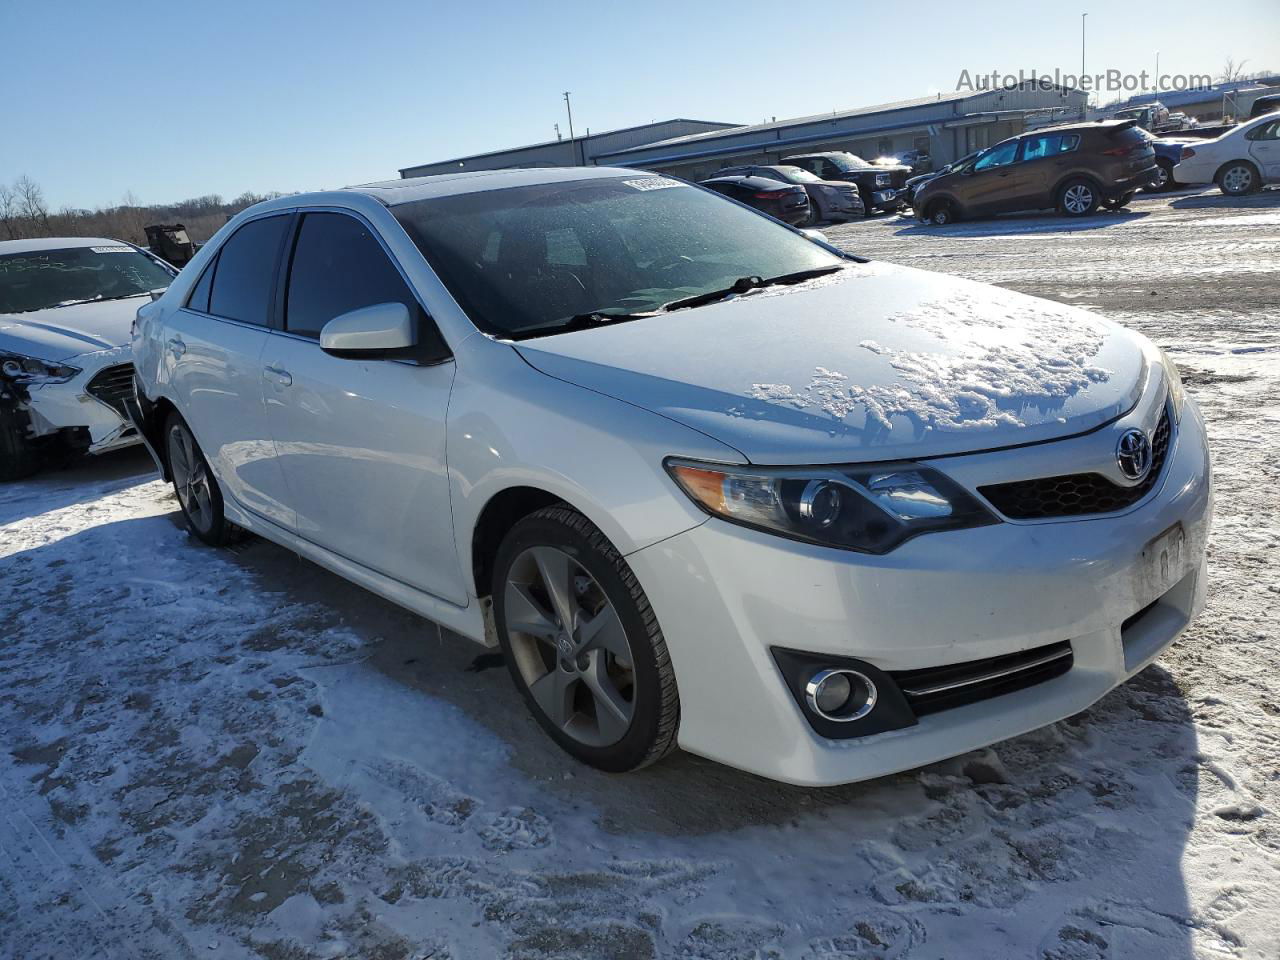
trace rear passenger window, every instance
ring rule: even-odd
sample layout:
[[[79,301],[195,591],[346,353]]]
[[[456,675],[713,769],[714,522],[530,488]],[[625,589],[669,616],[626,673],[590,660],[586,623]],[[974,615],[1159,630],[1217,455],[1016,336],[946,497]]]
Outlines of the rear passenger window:
[[[216,257],[207,265],[188,298],[187,305],[189,309],[205,313],[209,312],[211,284],[217,261]]]
[[[289,216],[273,216],[249,222],[238,229],[219,250],[209,303],[209,312],[217,316],[263,326],[268,325],[275,269],[282,239],[289,221]]]
[[[309,213],[304,216],[294,250],[286,300],[285,327],[289,332],[316,337],[328,321],[351,310],[387,302],[403,302],[415,318],[421,313],[418,304],[398,270],[368,228],[353,217],[335,213]]]

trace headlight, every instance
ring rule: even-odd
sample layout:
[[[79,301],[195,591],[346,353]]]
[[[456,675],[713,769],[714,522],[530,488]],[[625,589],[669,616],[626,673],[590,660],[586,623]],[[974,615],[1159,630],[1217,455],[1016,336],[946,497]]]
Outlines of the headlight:
[[[727,521],[809,542],[874,554],[885,554],[909,538],[928,532],[992,524],[999,521],[956,483],[935,470],[910,462],[832,468],[764,468],[727,466],[669,458],[665,465],[682,490],[704,510]]]
[[[1157,348],[1160,362],[1164,370],[1165,377],[1169,385],[1170,398],[1175,423],[1179,422],[1184,401],[1185,393],[1179,370],[1174,362],[1168,356],[1163,349]]]
[[[37,358],[11,353],[0,353],[0,371],[6,378],[27,384],[54,383],[66,382],[79,373],[80,369],[68,365],[48,362]]]

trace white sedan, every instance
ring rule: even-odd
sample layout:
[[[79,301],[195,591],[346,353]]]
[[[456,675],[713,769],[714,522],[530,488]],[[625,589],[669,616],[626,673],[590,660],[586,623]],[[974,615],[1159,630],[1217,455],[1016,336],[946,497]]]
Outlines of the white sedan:
[[[1280,111],[1246,121],[1219,137],[1184,145],[1179,163],[1173,169],[1174,180],[1182,184],[1216,183],[1224,194],[1236,196],[1254,193],[1269,184],[1280,183]]]
[[[168,286],[177,272],[168,264],[128,243],[104,238],[42,238],[0,242],[0,481],[17,479],[37,469],[44,455],[53,451],[98,453],[139,442],[137,433],[125,416],[124,401],[133,393],[129,329],[142,297]]]
[[[1139,334],[1077,309],[934,273],[862,261],[713,192],[652,173],[598,167],[457,174],[281,198],[251,207],[221,229],[159,300],[140,307],[134,342],[142,429],[160,457],[193,534],[214,545],[245,527],[477,642],[499,645],[516,687],[547,734],[579,760],[612,771],[633,770],[679,747],[763,775],[801,784],[833,784],[876,776],[964,752],[1077,713],[1147,665],[1185,628],[1204,603],[1212,491],[1203,423],[1169,359]]]

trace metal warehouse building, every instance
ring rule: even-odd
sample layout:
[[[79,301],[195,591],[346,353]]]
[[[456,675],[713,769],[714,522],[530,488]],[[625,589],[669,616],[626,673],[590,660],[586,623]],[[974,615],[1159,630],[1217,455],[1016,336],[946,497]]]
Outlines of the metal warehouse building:
[[[638,145],[728,128],[735,128],[736,124],[686,119],[672,119],[651,123],[572,138],[548,141],[536,144],[408,167],[399,171],[403,178],[469,171],[515,168],[597,165],[599,156]]]
[[[775,163],[785,155],[824,150],[847,150],[868,159],[913,149],[929,153],[937,166],[1021,132],[1028,127],[1082,118],[1087,94],[1070,89],[1030,84],[984,92],[957,92],[832,113],[741,127],[705,121],[674,120],[571,140],[558,141],[405,168],[400,173],[406,177],[469,170],[535,166],[599,165],[631,166],[671,173],[692,180],[705,179],[723,166],[740,163]],[[680,124],[695,128],[669,131]]]

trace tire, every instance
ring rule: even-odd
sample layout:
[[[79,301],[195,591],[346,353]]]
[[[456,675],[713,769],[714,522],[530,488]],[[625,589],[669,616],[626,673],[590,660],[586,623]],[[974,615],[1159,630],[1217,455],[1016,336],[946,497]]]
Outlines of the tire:
[[[870,193],[859,187],[859,195],[863,202],[864,207],[862,215],[864,219],[874,216],[876,212],[871,200]]]
[[[1158,179],[1155,183],[1144,188],[1144,192],[1159,193],[1171,191],[1179,186],[1174,178],[1173,171],[1173,164],[1166,160],[1157,160],[1156,164],[1159,172]]]
[[[1127,206],[1132,200],[1134,195],[1134,191],[1128,191],[1118,196],[1103,201],[1104,206],[1109,210],[1118,211]]]
[[[41,458],[38,451],[27,438],[27,420],[24,412],[11,408],[6,401],[0,408],[0,482],[12,482],[23,479],[37,472],[41,464]]]
[[[633,771],[661,759],[675,748],[679,719],[679,699],[675,674],[658,621],[632,571],[608,539],[589,520],[565,505],[541,508],[518,522],[505,537],[495,557],[492,593],[498,639],[513,681],[541,728],[565,751],[582,762],[609,772]],[[545,584],[560,583],[559,602]],[[597,623],[603,624],[593,636],[584,633]],[[559,625],[569,621],[568,632]]]
[[[204,455],[185,420],[175,411],[169,415],[164,428],[164,447],[172,475],[174,490],[188,528],[193,535],[210,546],[222,546],[234,540],[234,527],[225,517],[220,489]]]
[[[946,200],[935,200],[930,203],[926,211],[926,221],[935,226],[945,226],[953,223],[957,219],[954,208],[951,202]]]
[[[1057,208],[1059,213],[1064,216],[1075,217],[1087,216],[1095,212],[1100,202],[1100,193],[1096,185],[1092,181],[1082,178],[1068,180],[1059,190]]]
[[[803,225],[807,228],[815,227],[823,221],[822,211],[818,203],[810,197],[810,210],[809,215]]]
[[[1231,161],[1221,168],[1215,178],[1216,183],[1223,194],[1230,196],[1242,196],[1258,192],[1262,186],[1261,179],[1256,167],[1250,161]]]

